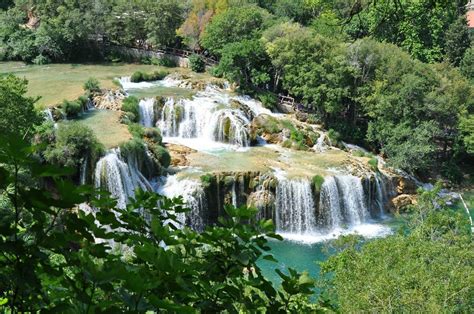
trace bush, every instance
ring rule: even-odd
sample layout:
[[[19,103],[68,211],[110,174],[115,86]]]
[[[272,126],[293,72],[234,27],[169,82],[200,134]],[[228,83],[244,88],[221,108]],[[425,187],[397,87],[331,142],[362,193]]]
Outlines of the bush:
[[[91,161],[95,160],[103,153],[104,149],[102,145],[98,141],[92,130],[86,126],[77,122],[60,123],[56,133],[56,142],[48,147],[44,152],[44,156],[47,162],[57,165],[67,167],[72,167],[77,169],[80,164],[85,157],[89,156]]]
[[[206,174],[205,174],[200,177],[202,184],[204,188],[208,188],[212,183],[214,179],[214,176],[212,174],[208,173]]]
[[[137,118],[133,113],[129,112],[124,112],[120,118],[120,123],[128,125],[135,123],[137,120]]]
[[[37,56],[32,60],[32,64],[33,63],[37,65],[42,65],[51,63],[51,61],[48,57],[41,54]]]
[[[134,118],[129,121],[133,122],[137,122],[139,117],[139,99],[135,96],[129,96],[123,100],[121,110],[125,112],[133,114],[133,116],[129,116],[129,118]]]
[[[151,144],[153,145],[149,145],[149,148],[152,153],[158,161],[162,167],[167,168],[170,166],[171,162],[171,157],[169,153],[166,149],[166,148],[160,145],[156,144]]]
[[[324,182],[324,177],[320,176],[321,175],[317,175],[312,178],[312,183],[315,190],[316,191],[320,191],[322,186]]]
[[[162,143],[162,138],[160,130],[156,128],[144,128],[144,137],[147,138],[153,142],[161,145]]]
[[[167,76],[169,72],[163,71],[156,71],[152,73],[146,73],[139,71],[134,72],[131,77],[131,82],[137,83],[147,81],[154,81],[161,80]]]
[[[368,162],[369,165],[373,171],[378,171],[378,159],[376,157],[372,157],[374,158],[371,158]]]
[[[77,117],[82,110],[82,106],[80,102],[78,101],[72,101],[64,100],[61,106],[62,106],[63,111],[67,118],[73,118]]]
[[[268,91],[260,93],[257,96],[264,106],[265,107],[269,109],[273,109],[277,106],[278,100],[277,96],[273,93]]]
[[[144,127],[139,124],[135,123],[128,125],[128,129],[129,131],[132,135],[134,137],[140,138],[140,139],[144,137],[145,133]]]
[[[172,68],[173,67],[177,67],[178,65],[175,59],[172,57],[165,55],[158,59],[157,58],[157,62],[159,66],[168,67]]]
[[[84,90],[88,92],[99,92],[100,90],[100,86],[99,81],[95,78],[90,78],[84,83],[83,88]]]
[[[341,134],[333,129],[329,129],[328,133],[327,134],[333,145],[334,145],[340,142],[341,138]]]
[[[201,55],[195,54],[194,54],[189,57],[189,61],[190,65],[192,71],[197,72],[204,72],[205,70],[205,64],[204,60]]]

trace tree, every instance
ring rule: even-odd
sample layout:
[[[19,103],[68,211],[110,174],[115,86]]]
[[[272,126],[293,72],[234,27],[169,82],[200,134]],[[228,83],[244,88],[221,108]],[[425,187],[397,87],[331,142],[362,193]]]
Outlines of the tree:
[[[214,54],[220,55],[223,48],[227,44],[241,41],[245,39],[251,39],[256,38],[264,22],[264,16],[261,8],[253,6],[243,6],[245,7],[231,8],[218,15],[213,18],[211,23],[207,27],[201,38],[200,42],[202,46]]]
[[[248,88],[257,87],[264,88],[266,84],[270,81],[271,76],[270,61],[261,43],[257,40],[243,40],[225,45],[221,51],[221,59],[217,68],[217,72],[229,80],[236,82],[244,88]]]
[[[470,44],[469,30],[467,26],[467,19],[463,16],[458,18],[455,22],[450,25],[446,34],[445,50],[447,59],[455,66],[458,66],[463,58],[465,51],[469,48]]]
[[[0,78],[0,112],[2,113],[0,116],[0,134],[9,135],[14,135],[16,134],[29,139],[32,135],[33,127],[39,123],[40,118],[35,110],[34,105],[38,99],[26,96],[27,90],[27,80],[18,78],[12,75],[8,75]]]
[[[145,8],[148,15],[145,24],[145,28],[147,32],[147,37],[148,41],[157,46],[169,46],[175,43],[176,39],[176,31],[182,23],[184,19],[184,11],[180,2],[173,0],[161,0],[159,1],[149,1]]]
[[[472,264],[474,257],[474,247],[468,219],[464,213],[451,210],[437,196],[440,187],[432,191],[422,193],[409,219],[408,228],[394,235],[370,241],[359,247],[357,239],[351,237],[338,240],[338,247],[343,251],[329,258],[328,262],[323,263],[322,270],[328,277],[329,285],[323,285],[327,293],[338,300],[340,312],[362,312],[373,311],[385,313],[394,312],[468,312],[474,305],[472,282],[474,275]]]
[[[472,82],[474,83],[474,47],[471,46],[471,47],[467,49],[460,63],[460,70],[462,74]]]

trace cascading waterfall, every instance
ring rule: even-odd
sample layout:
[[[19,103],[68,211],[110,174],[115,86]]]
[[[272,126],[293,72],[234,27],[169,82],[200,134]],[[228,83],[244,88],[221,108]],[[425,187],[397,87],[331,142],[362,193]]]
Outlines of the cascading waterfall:
[[[114,149],[109,152],[97,162],[95,173],[95,186],[98,188],[103,188],[110,192],[113,197],[117,199],[119,209],[120,208],[125,208],[129,198],[134,196],[134,192],[138,188],[146,190],[150,190],[151,186],[147,179],[140,173],[136,164],[129,164],[122,160],[121,154],[119,149]]]
[[[140,124],[146,127],[153,127],[154,125],[154,108],[155,100],[152,98],[148,98],[140,100],[139,105],[139,112]]]
[[[187,99],[183,99],[176,101],[172,98],[168,99],[163,107],[161,114],[161,119],[158,123],[159,128],[162,130],[165,137],[171,137],[187,139],[192,138],[196,138],[205,141],[216,141],[244,147],[250,144],[248,127],[250,123],[249,119],[242,110],[229,108],[214,102],[205,97],[196,97],[191,100]]]
[[[178,214],[177,216],[181,224],[185,224],[198,231],[202,231],[205,226],[205,211],[207,207],[207,204],[204,191],[200,182],[198,181],[187,179],[178,179],[176,175],[165,177],[161,178],[160,183],[157,189],[158,193],[169,198],[174,198],[182,195],[184,201],[191,211]]]
[[[364,191],[361,179],[357,177],[348,175],[340,175],[332,177],[326,177],[321,189],[318,218],[318,225],[329,230],[346,225],[350,226],[360,224],[365,222],[369,219],[370,215],[366,202],[367,200]]]
[[[277,231],[283,233],[306,234],[310,234],[315,232],[316,224],[316,219],[313,195],[310,181],[306,179],[296,179],[292,180],[288,179],[280,179],[277,186],[276,193],[276,223]]]

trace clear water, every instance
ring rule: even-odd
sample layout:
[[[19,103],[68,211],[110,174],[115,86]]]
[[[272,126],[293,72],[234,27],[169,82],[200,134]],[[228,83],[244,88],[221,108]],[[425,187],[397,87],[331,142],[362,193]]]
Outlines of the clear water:
[[[327,242],[323,242],[311,244],[305,244],[298,242],[290,241],[286,240],[282,241],[270,240],[269,245],[271,248],[270,254],[279,261],[277,263],[261,259],[256,263],[261,269],[264,276],[276,285],[279,285],[282,281],[280,277],[275,271],[275,269],[279,269],[284,273],[288,273],[287,269],[292,268],[300,272],[307,271],[312,278],[318,278],[319,274],[320,268],[318,263],[326,260],[329,256],[326,249]]]

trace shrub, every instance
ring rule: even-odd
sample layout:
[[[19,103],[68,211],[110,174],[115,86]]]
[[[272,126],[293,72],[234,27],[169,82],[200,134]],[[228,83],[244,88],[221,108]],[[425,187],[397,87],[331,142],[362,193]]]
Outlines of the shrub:
[[[152,81],[161,80],[167,76],[169,72],[163,71],[156,71],[152,73],[146,73],[139,71],[137,71],[132,74],[131,78],[131,82],[137,83],[139,82],[148,81]]]
[[[77,169],[80,164],[85,157],[89,156],[92,161],[97,159],[102,154],[104,150],[103,146],[99,143],[95,135],[91,129],[84,125],[78,122],[60,123],[56,133],[56,142],[48,147],[44,152],[44,156],[47,162],[57,165],[68,167],[72,167]]]
[[[372,157],[374,158],[371,158],[368,162],[369,165],[373,171],[378,171],[378,159],[376,157]]]
[[[265,107],[269,109],[273,109],[277,106],[278,100],[277,96],[273,93],[268,91],[260,93],[257,96],[264,106]]]
[[[133,119],[129,121],[136,122],[139,116],[139,99],[135,96],[129,96],[123,100],[121,110],[125,112],[131,113],[133,114]],[[132,118],[132,116],[129,116],[129,118]]]
[[[124,112],[120,118],[120,123],[128,125],[132,124],[136,122],[137,118],[133,113],[129,112]]]
[[[65,115],[69,118],[73,118],[78,116],[78,115],[82,110],[82,106],[80,102],[78,101],[72,101],[64,100],[62,104],[62,108]]]
[[[158,161],[162,167],[167,168],[170,166],[171,162],[171,157],[169,153],[166,149],[166,148],[158,144],[153,144],[149,145],[149,148],[152,153]]]
[[[194,54],[189,57],[189,59],[190,67],[192,71],[197,72],[204,72],[205,70],[205,64],[204,60],[201,55],[195,54]]]
[[[205,174],[200,177],[203,187],[205,188],[209,187],[212,183],[214,179],[214,176],[212,174],[208,173],[206,174]]]
[[[144,128],[144,127],[139,124],[135,123],[133,123],[128,126],[128,129],[130,133],[131,133],[133,137],[142,138],[143,138],[145,133]]]
[[[162,143],[162,138],[160,130],[156,128],[144,128],[144,137],[147,138],[153,142],[161,145]]]
[[[333,144],[337,144],[341,139],[341,134],[333,129],[329,129],[328,134],[329,139],[330,139]]]
[[[99,81],[95,78],[90,78],[84,83],[83,88],[84,90],[88,92],[96,92],[100,91],[100,86]]]
[[[37,56],[32,60],[32,64],[33,63],[37,65],[42,65],[51,63],[51,61],[48,57],[41,54]]]
[[[312,178],[312,183],[316,191],[320,191],[322,186],[324,182],[324,177],[320,175],[317,175]]]
[[[172,57],[164,55],[160,59],[159,57],[158,61],[157,61],[159,66],[170,67],[170,68],[175,67],[177,67],[178,64],[177,64],[176,60]]]

